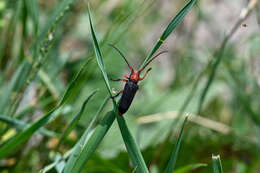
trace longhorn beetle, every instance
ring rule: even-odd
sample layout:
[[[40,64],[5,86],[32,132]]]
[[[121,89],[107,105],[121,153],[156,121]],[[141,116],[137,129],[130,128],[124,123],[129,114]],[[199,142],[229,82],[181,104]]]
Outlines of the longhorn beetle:
[[[118,48],[113,45],[109,44],[112,47],[122,56],[128,66],[131,71],[130,75],[128,76],[124,76],[125,79],[114,79],[110,78],[110,80],[115,81],[121,81],[126,82],[126,83],[123,90],[122,90],[114,96],[111,96],[114,98],[118,96],[122,93],[122,96],[119,102],[118,107],[118,111],[120,115],[123,115],[129,108],[138,89],[139,88],[138,83],[138,82],[142,80],[146,77],[148,73],[152,68],[149,68],[146,72],[143,77],[140,77],[141,72],[146,68],[148,64],[149,64],[157,57],[162,54],[167,52],[168,51],[163,51],[159,53],[150,59],[144,66],[144,67],[138,70],[133,68],[128,62],[126,58],[123,54]]]

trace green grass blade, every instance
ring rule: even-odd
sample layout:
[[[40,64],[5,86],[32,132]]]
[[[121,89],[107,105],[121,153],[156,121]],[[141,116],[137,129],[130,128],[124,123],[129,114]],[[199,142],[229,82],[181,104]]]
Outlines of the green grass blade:
[[[83,74],[85,69],[89,64],[90,60],[91,61],[89,58],[81,68],[80,71],[76,74],[75,78],[71,81],[68,88],[67,89],[67,90],[63,96],[60,102],[61,105],[65,103],[65,102],[72,92],[72,90],[75,86],[76,87],[77,82],[80,78],[82,74]]]
[[[89,140],[88,140],[86,144],[79,154],[79,155],[76,156],[76,161],[72,164],[72,162],[66,165],[64,172],[66,173],[75,172],[80,172],[90,157],[94,152],[100,143],[111,126],[115,119],[115,115],[114,111],[109,111],[106,115],[101,122],[96,128]],[[102,56],[97,39],[95,33],[92,23],[90,11],[90,8],[89,11],[89,18],[91,33],[93,39],[93,43],[97,61],[98,65],[101,70],[102,74],[104,80],[110,96],[112,96],[112,93],[111,88],[109,84],[108,79],[103,61]],[[113,98],[113,102],[115,106],[116,104]],[[67,165],[72,165],[74,166],[69,166]]]
[[[80,110],[73,119],[65,130],[61,137],[57,146],[56,150],[58,150],[60,146],[63,141],[70,133],[76,126],[81,118],[87,104],[92,97],[93,96],[96,94],[97,90],[95,91],[93,91],[87,98],[83,103]]]
[[[190,0],[190,2],[174,17],[168,25],[161,36],[158,40],[156,44],[153,48],[151,52],[149,54],[145,59],[142,65],[141,65],[140,69],[144,67],[149,60],[159,48],[167,38],[180,23],[181,22],[192,7],[196,1],[197,0]]]
[[[137,173],[147,173],[149,172],[147,168],[144,160],[136,142],[135,141],[128,128],[123,116],[117,116],[118,125],[119,125],[122,137],[126,146],[128,152],[130,156],[131,160],[132,161]]]
[[[181,128],[181,130],[176,144],[175,149],[174,149],[170,159],[167,166],[166,172],[168,173],[172,173],[174,171],[174,167],[175,167],[178,155],[181,145],[183,134],[184,128],[186,123],[188,119],[188,116],[186,116]]]
[[[206,84],[205,87],[204,87],[200,97],[198,109],[197,114],[200,115],[202,107],[206,97],[206,93],[207,94],[212,83],[215,77],[217,69],[220,63],[224,53],[226,44],[228,42],[224,42],[223,46],[221,48],[219,53],[218,51],[215,61],[213,61],[212,69],[209,76]]]
[[[223,173],[222,166],[221,162],[220,157],[219,155],[216,156],[212,155],[213,168],[213,172],[216,173]]]
[[[11,118],[7,116],[0,116],[0,121],[3,122],[7,123],[9,126],[13,126],[15,128],[19,130],[23,130],[27,128],[32,124],[28,123],[27,123],[23,121],[19,120],[15,118]],[[42,129],[39,129],[39,133],[41,133],[43,135],[50,137],[56,137],[60,136],[56,133],[52,131],[50,131],[44,128],[40,128]]]
[[[73,167],[73,166],[77,160],[77,158],[83,149],[87,141],[87,137],[88,137],[91,131],[91,129],[98,116],[99,116],[102,111],[107,104],[110,98],[110,96],[108,96],[104,101],[104,102],[100,107],[96,114],[95,114],[87,128],[82,136],[75,146],[73,148],[73,152],[72,152],[70,157],[65,166],[64,171],[65,172],[71,172],[71,170]]]
[[[92,39],[93,39],[93,43],[95,52],[98,65],[101,70],[103,78],[105,82],[107,88],[110,95],[111,97],[112,95],[111,87],[110,87],[106,71],[105,72],[105,67],[103,61],[102,54],[100,50],[99,46],[95,33],[92,22],[90,8],[89,9],[89,19],[91,31]]]
[[[75,163],[72,168],[66,166],[64,172],[64,173],[79,172],[80,172],[90,157],[95,151],[109,129],[114,121],[116,116],[114,112],[115,111],[109,111],[99,125],[95,128],[95,130],[89,139],[80,153],[77,157],[77,159]]]
[[[32,19],[34,26],[34,36],[37,36],[38,30],[38,19],[39,13],[38,2],[34,0],[25,0],[29,13],[29,14]]]
[[[19,145],[27,140],[41,127],[48,122],[48,121],[51,117],[52,113],[58,109],[60,107],[56,107],[51,111],[49,112],[40,119],[25,130],[6,143],[2,146],[1,145],[0,152],[0,159],[2,159],[8,154],[17,148],[18,146]]]
[[[129,131],[123,118],[124,117],[118,117],[117,115],[118,122],[122,135],[131,158],[133,163],[137,166],[137,172],[143,173],[144,172],[148,172],[148,170],[146,166],[143,158],[134,139]],[[105,83],[110,95],[112,96],[112,94],[111,89],[109,84],[108,79],[103,61],[101,52],[97,41],[92,23],[90,9],[89,10],[89,19],[94,46],[95,51],[98,64],[102,72]],[[117,109],[114,99],[113,101],[115,110],[116,109]]]
[[[199,163],[197,164],[193,164],[189,165],[176,169],[177,170],[173,172],[178,173],[187,173],[192,172],[192,171],[197,169],[201,167],[205,167],[208,165],[203,163]]]
[[[21,16],[22,28],[21,26],[22,30],[21,33],[22,31],[21,39],[22,39],[19,50],[18,60],[17,61],[19,62],[15,62],[18,64],[21,63],[24,58],[25,54],[25,48],[27,35],[28,31],[27,31],[28,15],[28,8],[25,1],[23,1],[21,12]]]

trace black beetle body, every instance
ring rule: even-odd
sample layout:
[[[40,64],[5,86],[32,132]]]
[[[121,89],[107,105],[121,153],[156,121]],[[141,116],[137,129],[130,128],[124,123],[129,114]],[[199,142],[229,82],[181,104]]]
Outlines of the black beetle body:
[[[120,115],[124,114],[129,108],[139,87],[138,86],[137,82],[129,80],[130,81],[127,81],[124,87],[123,93],[119,102],[118,109]]]

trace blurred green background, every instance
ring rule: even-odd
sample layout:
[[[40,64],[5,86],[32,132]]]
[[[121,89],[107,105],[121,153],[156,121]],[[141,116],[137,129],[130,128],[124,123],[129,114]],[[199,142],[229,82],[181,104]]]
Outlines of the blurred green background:
[[[58,103],[66,88],[85,62],[90,61],[65,105],[44,128],[55,134],[47,135],[38,132],[5,158],[0,161],[0,172],[7,173],[24,173],[37,172],[52,162],[59,156],[69,150],[78,140],[108,94],[95,60],[90,32],[87,9],[90,2],[96,33],[101,46],[107,73],[110,77],[119,78],[130,72],[122,58],[107,43],[114,44],[123,52],[134,67],[138,68],[154,45],[169,22],[187,2],[183,0],[89,0],[75,1],[54,26],[52,32],[47,36],[51,43],[39,40],[47,44],[40,47],[41,51],[46,53],[38,71],[29,71],[23,64],[34,61],[34,51],[36,36],[42,34],[49,23],[54,11],[62,1],[54,0],[37,0],[38,14],[37,25],[32,15],[32,7],[29,0],[0,0],[0,120],[1,146],[27,124],[34,122],[51,109]],[[236,30],[234,35],[227,44],[222,58],[199,115],[198,114],[199,100],[212,69],[205,66],[212,61],[224,38],[239,18],[242,9],[247,7],[247,0],[218,1],[212,0],[202,0],[197,2],[184,20],[163,44],[160,50],[168,50],[167,54],[162,55],[149,65],[153,69],[144,81],[140,82],[140,88],[129,110],[124,116],[142,151],[144,158],[152,173],[162,172],[174,146],[180,129],[180,124],[176,118],[199,75],[197,89],[192,92],[193,96],[189,98],[189,104],[184,112],[191,115],[190,120],[186,128],[176,167],[177,169],[190,164],[201,163],[209,164],[191,172],[212,172],[211,158],[212,154],[220,154],[224,172],[234,172],[239,173],[248,172],[253,173],[260,172],[260,76],[260,20],[259,3],[248,17]],[[131,172],[133,168],[128,157],[117,123],[114,123],[95,153],[88,162],[84,170],[91,173],[116,172]],[[54,151],[59,141],[57,136],[62,133],[73,117],[79,111],[84,100],[97,88],[98,92],[88,104],[80,122],[59,148],[59,152]],[[121,90],[125,84],[118,82],[110,82],[116,93]],[[103,117],[105,112],[111,110],[112,105],[111,100],[103,111],[99,119]],[[15,120],[21,120],[24,124],[15,124]],[[58,172],[58,166],[48,172]],[[28,84],[27,76],[32,76],[32,80]]]

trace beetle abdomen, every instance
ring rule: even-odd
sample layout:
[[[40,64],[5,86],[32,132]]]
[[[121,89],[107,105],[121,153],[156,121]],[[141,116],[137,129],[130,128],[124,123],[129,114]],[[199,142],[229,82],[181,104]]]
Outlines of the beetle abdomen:
[[[118,110],[121,115],[125,113],[129,108],[131,104],[138,89],[138,86],[136,82],[131,81],[127,81],[125,85],[123,93],[121,98],[119,102]]]

